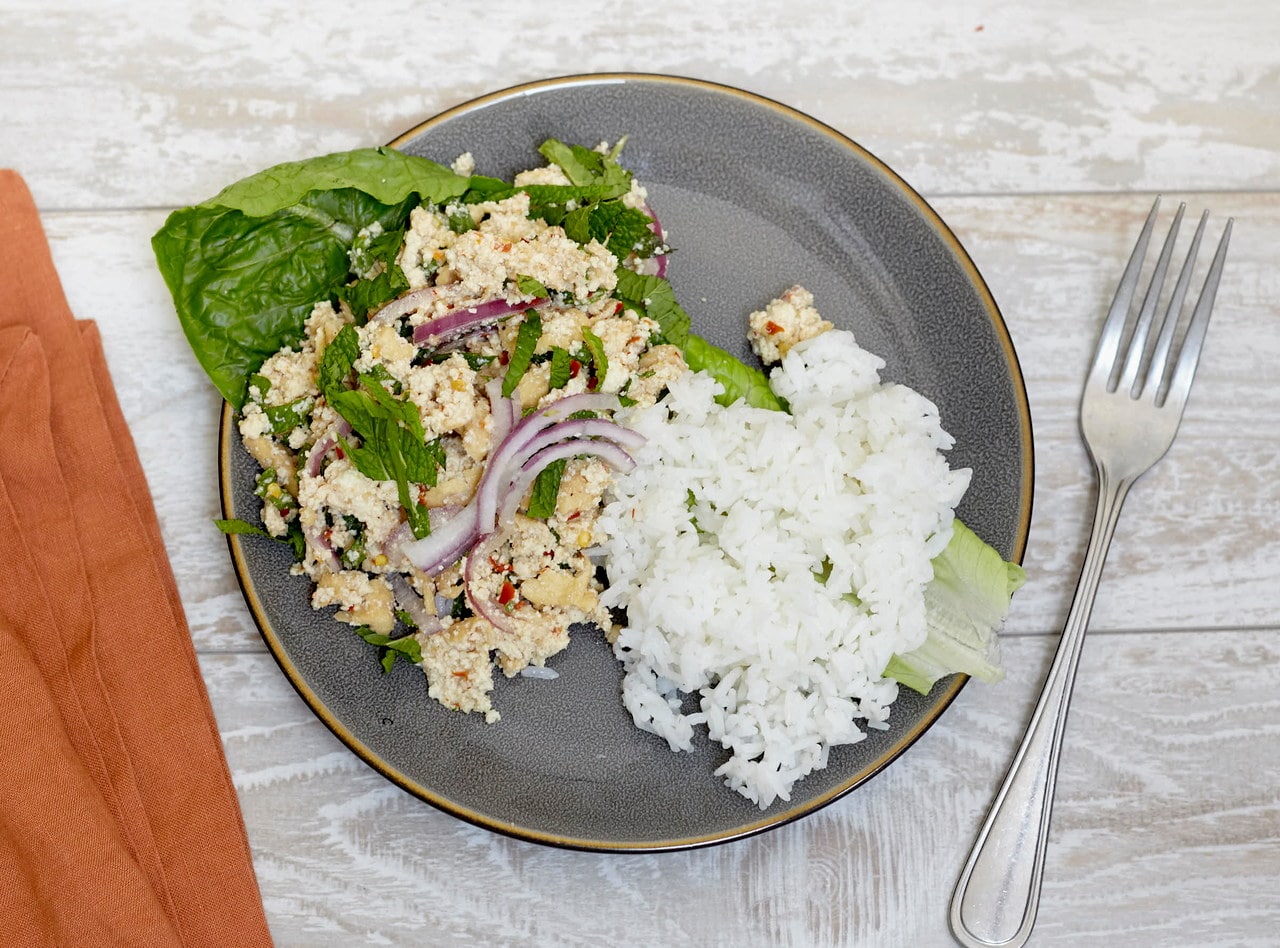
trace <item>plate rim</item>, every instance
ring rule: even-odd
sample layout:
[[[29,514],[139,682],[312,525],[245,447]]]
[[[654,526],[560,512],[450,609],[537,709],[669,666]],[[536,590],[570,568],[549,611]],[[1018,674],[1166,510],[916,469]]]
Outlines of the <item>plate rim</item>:
[[[761,818],[727,830],[673,839],[639,840],[603,840],[542,831],[486,815],[427,788],[386,761],[349,728],[325,704],[290,659],[251,581],[241,535],[227,534],[226,539],[236,579],[255,625],[279,668],[313,714],[358,758],[396,786],[438,809],[475,826],[521,840],[571,850],[618,853],[687,851],[744,839],[807,817],[855,790],[900,758],[946,711],[970,679],[964,674],[953,675],[922,717],[905,730],[887,752],[827,792],[774,815],[762,810]],[[1034,449],[1029,401],[1021,366],[1004,318],[984,278],[950,227],[913,187],[877,156],[841,132],[799,110],[762,95],[719,82],[677,75],[639,72],[575,73],[525,82],[495,90],[441,111],[396,136],[384,146],[395,148],[442,123],[507,100],[573,86],[653,83],[699,89],[738,98],[777,112],[790,120],[800,122],[831,138],[878,171],[913,204],[945,244],[976,291],[993,327],[1013,384],[1023,454],[1017,528],[1010,559],[1022,563],[1030,530],[1034,481]],[[218,466],[220,502],[224,518],[234,511],[230,466],[235,409],[225,400],[220,409],[218,431]]]

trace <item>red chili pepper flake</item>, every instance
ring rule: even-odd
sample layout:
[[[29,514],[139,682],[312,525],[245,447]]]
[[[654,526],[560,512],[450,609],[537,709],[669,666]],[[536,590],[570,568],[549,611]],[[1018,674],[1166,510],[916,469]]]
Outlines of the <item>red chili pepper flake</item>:
[[[345,459],[345,452],[340,446],[335,449],[337,459],[341,460]]]
[[[581,511],[575,511],[565,518],[567,522],[568,521],[572,521],[576,519],[581,515]]]
[[[506,605],[512,601],[515,597],[516,593],[514,586],[509,580],[504,580],[498,596],[498,601],[500,605]]]
[[[488,559],[492,569],[496,573],[501,573],[510,572],[514,567],[510,564],[503,563],[491,555]]]
[[[503,350],[500,354],[498,358],[499,364],[505,366],[509,363],[509,355],[507,351]]]
[[[586,387],[588,391],[593,391],[597,388],[598,384],[598,379],[593,376],[587,380]]]
[[[569,364],[570,370],[570,378],[576,378],[580,372],[583,364],[577,359],[571,359]]]
[[[464,679],[469,679],[469,673],[465,670],[461,670],[452,672],[452,676]]]
[[[767,321],[765,327],[768,334],[773,335],[784,331],[785,328],[772,321]]]

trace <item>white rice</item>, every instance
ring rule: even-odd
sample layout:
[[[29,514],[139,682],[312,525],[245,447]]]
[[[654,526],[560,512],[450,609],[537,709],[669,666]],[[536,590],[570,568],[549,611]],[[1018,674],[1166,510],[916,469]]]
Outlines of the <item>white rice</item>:
[[[933,404],[905,386],[880,384],[881,359],[859,348],[848,331],[831,331],[795,346],[770,376],[773,390],[789,402],[792,414],[713,402],[721,386],[707,375],[688,373],[657,406],[631,411],[625,421],[649,438],[632,473],[619,477],[603,516],[608,580],[605,604],[625,607],[628,621],[614,647],[625,668],[623,698],[638,727],[666,738],[673,750],[690,750],[696,726],[733,753],[716,774],[763,809],[789,797],[794,782],[827,764],[829,748],[865,738],[863,727],[885,728],[898,685],[881,675],[891,655],[918,647],[924,636],[922,591],[932,576],[931,560],[949,540],[954,509],[968,484],[969,471],[950,471],[940,452],[952,445]],[[681,713],[684,696],[699,693],[698,711]],[[814,575],[830,568],[825,585]]]

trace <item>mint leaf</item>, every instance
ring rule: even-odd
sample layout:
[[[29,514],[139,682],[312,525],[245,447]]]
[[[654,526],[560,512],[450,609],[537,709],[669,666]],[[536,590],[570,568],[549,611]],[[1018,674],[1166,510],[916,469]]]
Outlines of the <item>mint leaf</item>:
[[[396,638],[373,632],[368,626],[359,626],[354,630],[365,641],[378,649],[380,662],[385,673],[390,672],[398,659],[403,658],[414,664],[420,664],[423,660],[419,643],[413,633]]]
[[[278,436],[286,434],[307,421],[310,412],[314,404],[314,399],[309,396],[304,396],[282,405],[262,406],[273,434]]]
[[[594,334],[590,328],[584,326],[582,330],[584,345],[589,355],[594,368],[594,372],[597,383],[596,388],[602,385],[608,372],[608,361],[602,341]]]
[[[345,325],[338,333],[325,349],[321,357],[318,368],[318,386],[322,394],[331,402],[333,394],[343,388],[355,362],[359,356],[359,340],[357,331],[353,325]]]
[[[516,343],[509,361],[502,385],[502,395],[509,398],[515,390],[531,363],[534,352],[542,333],[541,317],[535,309],[528,309],[517,333]]]
[[[531,498],[526,511],[527,517],[544,520],[555,514],[559,488],[567,463],[567,459],[562,458],[551,462],[539,472],[532,485]]]
[[[572,375],[572,358],[569,352],[561,347],[553,347],[551,363],[549,371],[549,387],[553,390],[563,388],[568,382]]]
[[[258,526],[242,519],[216,519],[212,521],[219,531],[226,535],[249,535],[263,538],[290,546],[295,560],[301,561],[305,553],[305,540],[300,527],[296,522],[290,524],[288,533],[283,537],[277,537]]]
[[[385,389],[377,378],[367,373],[359,376],[359,388],[332,391],[328,396],[330,404],[351,426],[361,443],[354,446],[343,440],[344,450],[358,470],[370,479],[395,481],[399,499],[415,537],[422,538],[431,531],[427,511],[414,497],[409,484],[435,485],[439,469],[445,462],[444,449],[437,438],[427,443],[417,406],[411,401],[399,399]]]
[[[678,303],[670,283],[663,278],[653,275],[645,275],[620,267],[617,272],[618,282],[613,296],[642,314],[654,319],[659,325],[659,333],[651,339],[651,344],[668,343],[683,349],[685,340],[689,336],[691,322],[689,316]]]
[[[550,297],[550,292],[544,284],[532,277],[525,275],[517,275],[516,280],[517,287],[524,296],[536,299],[546,299]]]

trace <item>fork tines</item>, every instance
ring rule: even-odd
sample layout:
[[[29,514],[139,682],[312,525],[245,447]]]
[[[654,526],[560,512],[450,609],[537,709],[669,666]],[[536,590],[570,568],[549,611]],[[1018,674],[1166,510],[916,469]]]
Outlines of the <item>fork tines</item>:
[[[1160,204],[1157,196],[1124,272],[1099,339],[1093,363],[1093,373],[1107,372],[1107,391],[1128,390],[1134,398],[1148,397],[1159,407],[1172,398],[1177,404],[1185,401],[1195,372],[1222,272],[1233,223],[1229,218],[1189,321],[1181,318],[1196,258],[1209,216],[1207,209],[1202,215],[1158,327],[1155,317],[1186,205],[1180,204],[1155,265],[1142,305],[1130,319],[1132,306]],[[1177,357],[1170,360],[1176,342]]]

